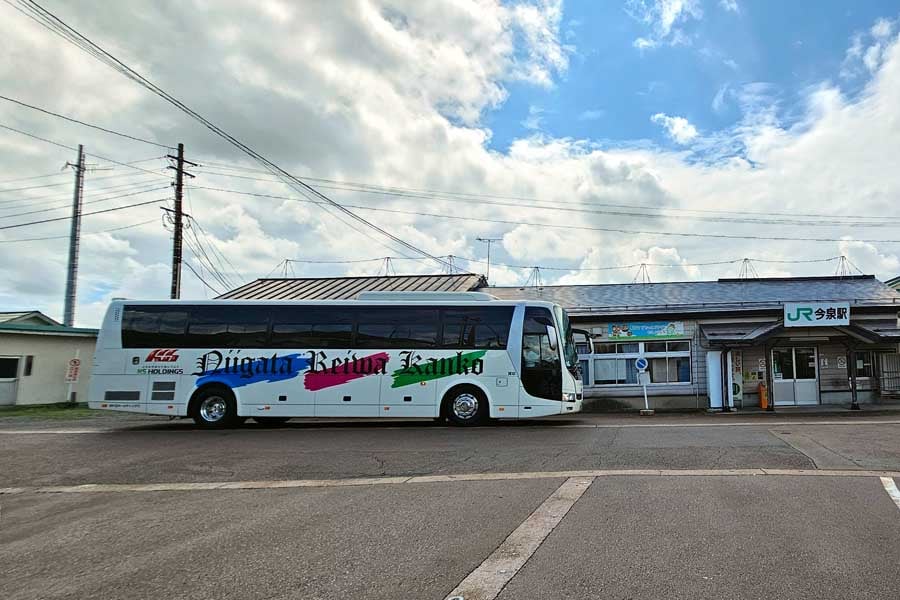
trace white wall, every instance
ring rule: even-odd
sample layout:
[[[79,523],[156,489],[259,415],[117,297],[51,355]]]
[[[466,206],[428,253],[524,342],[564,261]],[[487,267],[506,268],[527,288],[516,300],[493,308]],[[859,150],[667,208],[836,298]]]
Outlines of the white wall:
[[[58,403],[68,401],[67,394],[68,385],[65,381],[65,377],[68,361],[75,356],[76,349],[80,350],[81,370],[78,383],[73,386],[78,402],[88,402],[88,387],[96,339],[96,337],[52,335],[41,335],[1,332],[0,337],[0,356],[20,356],[16,401],[16,405]],[[25,358],[28,354],[34,356],[31,375],[24,377]]]

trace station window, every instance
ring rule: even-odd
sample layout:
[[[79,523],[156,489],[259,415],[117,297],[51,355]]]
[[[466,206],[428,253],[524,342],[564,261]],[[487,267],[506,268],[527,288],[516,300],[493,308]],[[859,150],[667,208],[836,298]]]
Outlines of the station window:
[[[854,352],[854,356],[856,371],[856,377],[873,377],[874,374],[873,369],[873,353],[869,351],[859,351]]]
[[[582,368],[582,378],[587,386],[637,385],[636,359],[644,355],[649,361],[650,384],[687,384],[692,382],[691,353],[691,340],[665,340],[667,341],[627,342],[613,342],[595,343],[595,351],[593,355],[584,353],[579,356]]]

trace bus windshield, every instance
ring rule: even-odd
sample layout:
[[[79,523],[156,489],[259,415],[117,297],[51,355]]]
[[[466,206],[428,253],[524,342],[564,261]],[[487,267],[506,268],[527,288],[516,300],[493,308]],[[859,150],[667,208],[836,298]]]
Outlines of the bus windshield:
[[[562,334],[564,345],[563,350],[563,354],[566,365],[570,370],[576,368],[578,364],[576,347],[575,346],[573,332],[569,318],[565,310],[558,306],[554,306],[556,317],[562,329]]]

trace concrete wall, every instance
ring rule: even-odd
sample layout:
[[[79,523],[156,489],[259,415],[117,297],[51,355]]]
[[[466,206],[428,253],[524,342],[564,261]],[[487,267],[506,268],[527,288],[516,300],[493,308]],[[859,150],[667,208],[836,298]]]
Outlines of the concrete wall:
[[[81,369],[78,383],[73,386],[78,402],[88,402],[88,384],[90,377],[96,338],[83,336],[41,335],[1,332],[0,337],[0,356],[19,356],[19,373],[17,385],[16,405],[61,403],[68,401],[67,394],[68,385],[65,380],[68,361],[75,356],[76,349],[80,350]],[[34,357],[30,376],[24,376],[25,358],[28,354]]]

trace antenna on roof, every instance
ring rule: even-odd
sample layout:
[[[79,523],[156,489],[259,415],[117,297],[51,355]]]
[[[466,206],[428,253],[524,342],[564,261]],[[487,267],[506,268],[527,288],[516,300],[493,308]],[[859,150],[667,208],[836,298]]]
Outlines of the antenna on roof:
[[[543,283],[540,268],[539,266],[535,266],[530,268],[531,270],[530,274],[524,285],[526,287],[532,286],[533,287],[543,287]]]
[[[751,259],[747,258],[743,258],[742,261],[741,266],[738,277],[740,279],[759,279],[759,275],[752,263]]]
[[[392,263],[392,258],[389,256],[383,258],[383,261],[379,268],[377,275],[382,275],[382,268],[384,272],[384,276],[389,276],[393,275],[396,276],[396,271]]]
[[[455,258],[453,254],[446,256],[446,266],[442,270],[446,271],[449,274],[454,274],[458,270],[455,264]]]
[[[860,274],[864,274],[863,271],[850,261],[848,257],[843,255],[839,257],[839,261],[834,275],[839,277],[852,276],[852,270],[856,271]]]
[[[641,263],[632,283],[651,283],[651,281],[646,263]]]

